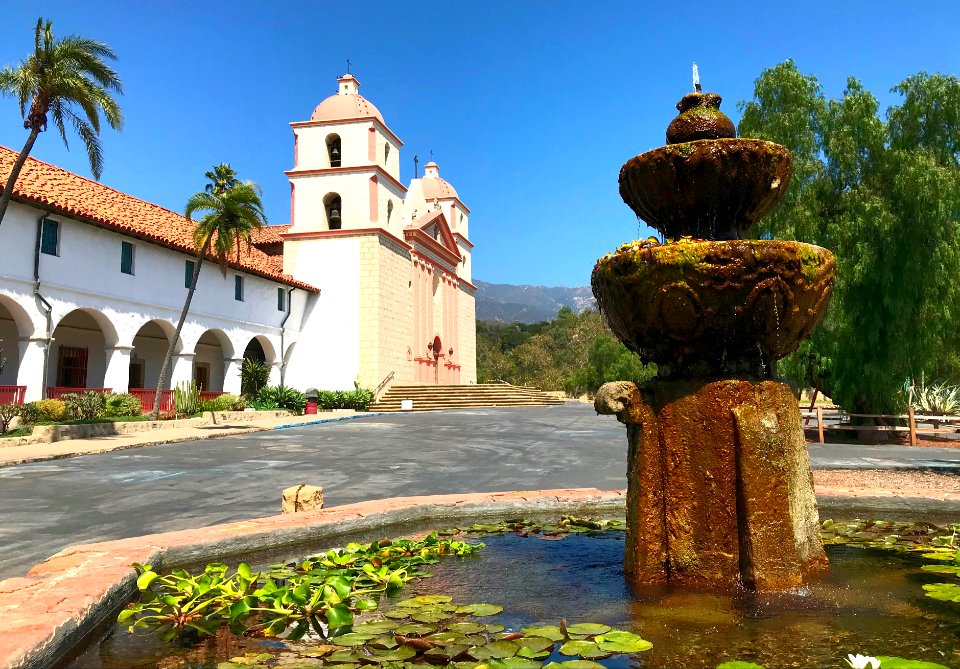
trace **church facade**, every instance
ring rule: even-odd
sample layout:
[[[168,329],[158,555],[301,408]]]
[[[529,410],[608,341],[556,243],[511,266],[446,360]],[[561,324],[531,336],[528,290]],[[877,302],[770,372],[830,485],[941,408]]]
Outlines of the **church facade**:
[[[345,389],[378,386],[384,379],[431,384],[476,383],[474,287],[471,282],[470,212],[433,162],[405,187],[400,180],[401,141],[386,125],[379,111],[359,94],[357,79],[349,75],[339,78],[337,91],[317,106],[309,120],[291,123],[296,143],[290,179],[291,223],[265,227],[231,259],[224,274],[213,262],[205,265],[173,362],[171,385],[193,380],[206,392],[239,392],[239,368],[246,356],[261,359],[271,365],[271,381],[299,388]],[[193,262],[192,223],[178,214],[38,160],[28,158],[0,231],[0,403],[52,397],[83,387],[149,396],[178,319]],[[16,152],[0,147],[0,177],[5,178],[16,157]]]

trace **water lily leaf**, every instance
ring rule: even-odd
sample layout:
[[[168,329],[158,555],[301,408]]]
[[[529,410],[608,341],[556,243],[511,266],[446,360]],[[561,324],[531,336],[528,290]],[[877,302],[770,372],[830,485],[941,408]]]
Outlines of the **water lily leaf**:
[[[461,606],[456,608],[456,613],[463,613],[479,617],[496,615],[503,611],[503,607],[498,605],[488,604],[470,604],[472,605]]]
[[[609,626],[601,624],[587,623],[577,623],[579,624],[568,625],[566,628],[568,634],[575,635],[584,635],[588,636],[604,634],[612,630]]]
[[[944,601],[960,602],[960,584],[950,583],[923,584],[927,596],[937,600]]]
[[[718,665],[716,669],[766,669],[762,666],[754,663],[742,661],[729,661]]]
[[[544,637],[532,636],[526,636],[516,641],[523,647],[537,652],[552,649],[555,644],[553,640]]]
[[[605,669],[604,665],[599,663],[587,660],[571,660],[557,663],[559,662],[554,662],[544,665],[543,669]]]
[[[338,604],[326,610],[325,614],[329,628],[333,628],[342,627],[351,625],[353,621],[353,613],[343,604]]]
[[[384,635],[382,636],[378,636],[370,640],[367,644],[368,647],[383,649],[390,649],[398,647],[398,643],[393,635]]]
[[[596,659],[602,657],[608,657],[611,653],[600,650],[594,642],[590,641],[576,640],[569,641],[562,645],[557,651],[562,655],[567,655],[573,657],[577,656],[584,657],[588,659]]]
[[[486,626],[480,623],[472,622],[463,622],[453,623],[447,626],[447,631],[456,632],[467,635],[480,633],[486,630]]]
[[[385,633],[391,633],[398,629],[396,623],[391,621],[376,621],[370,621],[353,625],[353,632],[359,634],[366,634],[377,635]]]
[[[429,655],[441,657],[452,658],[458,657],[471,647],[467,644],[460,644],[450,643],[452,644],[436,647],[425,652],[425,655]]]
[[[381,664],[391,662],[402,662],[417,655],[417,650],[410,646],[406,645],[402,645],[394,649],[388,650],[373,650],[371,655],[366,658]]]
[[[927,559],[942,561],[955,561],[955,551],[952,550],[948,552],[930,552],[924,553],[920,556]]]
[[[488,624],[484,627],[486,627],[486,632],[490,634],[496,634],[504,631],[505,627],[500,624]]]
[[[538,651],[522,645],[517,654],[517,657],[542,660],[547,658],[552,654],[553,650],[552,646],[548,649]]]
[[[555,641],[561,641],[565,638],[563,633],[558,626],[532,626],[522,628],[521,631],[524,636],[534,636],[546,638]]]
[[[510,640],[497,640],[484,645],[470,649],[470,655],[478,660],[498,659],[502,659],[515,656],[521,646],[516,641]]]
[[[488,663],[490,669],[540,669],[542,663],[533,659],[518,657],[512,657],[500,659],[491,659]]]
[[[398,634],[405,635],[413,635],[424,636],[432,633],[436,631],[436,627],[421,623],[409,623],[397,627],[394,631]]]
[[[440,611],[420,611],[415,613],[411,616],[412,620],[422,623],[436,623],[450,618],[451,614]]]
[[[325,658],[328,662],[335,663],[341,662],[346,663],[354,663],[359,662],[363,655],[362,653],[356,650],[340,650],[329,655]]]
[[[383,615],[388,618],[393,619],[404,619],[410,617],[414,613],[416,609],[410,609],[399,608],[386,611]]]
[[[931,565],[923,565],[921,570],[943,574],[960,574],[960,566],[956,565],[948,565],[935,564]]]
[[[880,660],[881,666],[885,669],[950,669],[947,667],[937,663],[923,661],[913,660],[890,656],[881,656],[876,659]]]
[[[452,601],[452,597],[447,595],[424,595],[401,601],[396,603],[396,606],[403,607],[409,607],[414,608],[439,604],[447,604]]]
[[[625,631],[616,630],[596,637],[600,650],[617,653],[635,653],[650,650],[654,645],[650,642],[645,640],[639,636]]]
[[[352,632],[340,636],[335,639],[337,645],[350,647],[351,646],[361,646],[375,637],[374,634]]]
[[[326,656],[333,652],[341,650],[338,646],[330,645],[314,645],[303,649],[297,650],[297,654],[304,657],[315,658]]]

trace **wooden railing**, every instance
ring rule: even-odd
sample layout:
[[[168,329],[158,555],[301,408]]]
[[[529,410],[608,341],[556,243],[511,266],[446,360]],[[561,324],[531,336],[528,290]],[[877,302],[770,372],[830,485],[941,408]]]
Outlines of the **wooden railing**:
[[[26,386],[0,386],[0,405],[7,404],[23,405],[24,401]]]
[[[53,386],[47,388],[46,394],[48,399],[61,399],[63,395],[72,393],[79,394],[87,392],[94,392],[108,394],[112,392],[112,388],[98,388],[76,387],[67,387]]]
[[[377,402],[380,398],[388,389],[395,376],[395,371],[391,371],[381,382],[376,388],[373,393],[373,402]]]
[[[833,410],[824,411],[821,406],[814,409],[801,409],[801,415],[805,418],[804,425],[808,424],[811,418],[816,420],[819,444],[825,443],[825,430],[854,430],[860,432],[878,432],[909,433],[909,445],[917,446],[917,434],[955,434],[960,432],[960,416],[930,415],[918,415],[911,407],[906,414],[856,414]],[[848,421],[852,418],[862,418],[900,423],[904,424],[854,424]],[[825,417],[838,421],[825,424]],[[923,426],[930,424],[929,428]]]
[[[136,388],[131,388],[127,392],[140,400],[142,412],[147,413],[154,411],[154,402],[156,394],[156,389]],[[174,408],[173,390],[164,390],[161,394],[161,398],[159,411],[167,413],[172,412]]]

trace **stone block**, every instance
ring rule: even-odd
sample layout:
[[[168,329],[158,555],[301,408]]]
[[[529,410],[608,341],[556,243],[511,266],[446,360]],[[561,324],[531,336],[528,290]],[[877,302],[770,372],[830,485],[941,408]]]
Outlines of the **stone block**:
[[[284,514],[318,510],[323,508],[323,487],[315,486],[305,484],[301,484],[284,489],[282,493],[282,503],[281,512]]]

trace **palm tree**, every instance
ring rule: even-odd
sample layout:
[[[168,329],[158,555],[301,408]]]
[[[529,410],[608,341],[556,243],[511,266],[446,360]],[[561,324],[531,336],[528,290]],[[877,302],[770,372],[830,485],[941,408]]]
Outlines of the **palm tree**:
[[[228,163],[222,163],[213,167],[213,170],[206,172],[204,176],[211,182],[207,184],[204,189],[206,193],[215,193],[219,194],[233,187],[238,184],[236,173]]]
[[[267,224],[260,196],[261,191],[258,185],[252,182],[239,182],[234,178],[231,187],[220,187],[213,178],[211,187],[190,197],[185,208],[185,217],[192,218],[193,213],[206,212],[198,222],[193,234],[197,256],[190,285],[178,323],[162,365],[154,400],[153,419],[158,418],[161,396],[169,375],[169,367],[195,292],[202,263],[211,249],[225,277],[229,255],[234,251],[239,262],[240,246],[244,242],[249,244],[252,232]]]
[[[123,124],[122,112],[110,92],[122,93],[122,84],[117,74],[104,60],[116,60],[116,53],[106,44],[83,37],[71,35],[55,41],[51,23],[40,18],[35,27],[35,51],[16,68],[6,67],[0,70],[0,93],[17,97],[25,129],[29,130],[28,138],[9,175],[0,198],[0,224],[3,220],[16,181],[39,134],[47,129],[49,114],[64,142],[68,146],[65,123],[69,122],[84,142],[92,172],[98,180],[102,172],[103,156],[99,139],[101,110],[107,122],[113,129],[120,130]]]

